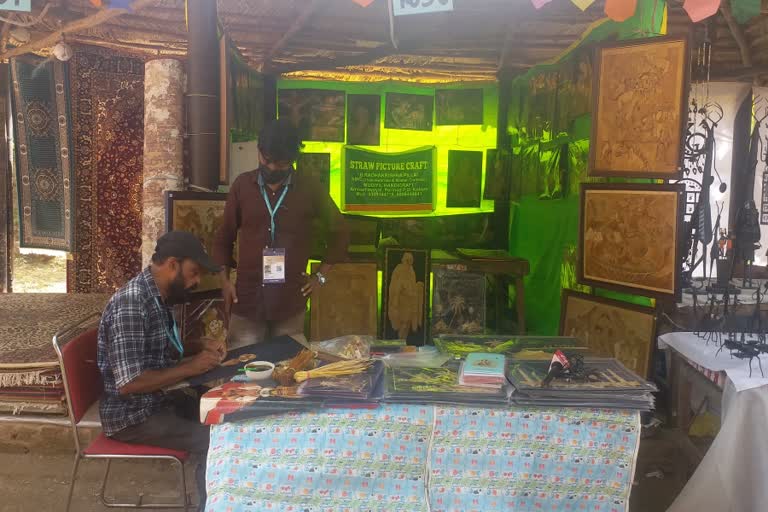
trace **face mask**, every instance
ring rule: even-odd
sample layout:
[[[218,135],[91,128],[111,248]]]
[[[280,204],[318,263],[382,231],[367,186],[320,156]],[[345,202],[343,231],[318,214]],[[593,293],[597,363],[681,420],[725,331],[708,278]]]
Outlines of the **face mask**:
[[[265,183],[270,185],[280,183],[288,178],[289,174],[292,172],[292,168],[283,169],[279,170],[271,170],[265,165],[260,165],[259,170]]]

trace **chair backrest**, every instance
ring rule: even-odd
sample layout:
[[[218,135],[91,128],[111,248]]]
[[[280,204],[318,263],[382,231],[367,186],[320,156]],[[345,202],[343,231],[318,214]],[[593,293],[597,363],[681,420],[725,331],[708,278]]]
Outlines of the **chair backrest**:
[[[59,335],[55,336],[53,342],[58,355],[65,387],[65,391],[69,405],[71,418],[74,424],[79,422],[92,404],[100,398],[103,392],[103,381],[97,363],[97,350],[98,328],[92,327],[76,335],[64,343],[60,341]]]

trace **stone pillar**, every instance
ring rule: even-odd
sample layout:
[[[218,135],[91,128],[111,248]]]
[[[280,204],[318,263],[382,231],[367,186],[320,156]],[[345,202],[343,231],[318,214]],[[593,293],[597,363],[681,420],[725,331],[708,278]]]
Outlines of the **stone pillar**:
[[[178,59],[164,58],[147,61],[145,65],[144,140],[142,251],[143,267],[149,264],[158,238],[166,232],[165,192],[171,190],[182,190],[183,186],[184,87],[185,83],[184,65]]]

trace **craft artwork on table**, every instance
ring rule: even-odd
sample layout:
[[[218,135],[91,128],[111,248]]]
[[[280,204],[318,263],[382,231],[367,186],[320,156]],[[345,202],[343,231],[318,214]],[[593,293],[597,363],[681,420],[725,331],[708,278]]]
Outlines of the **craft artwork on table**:
[[[378,296],[378,278],[377,265],[373,263],[349,263],[334,265],[327,276],[328,282],[314,292],[310,301],[310,340],[315,341],[327,340],[349,334],[376,336],[378,329],[377,320]],[[319,271],[319,264],[315,263],[312,267],[312,272]]]
[[[481,334],[485,328],[486,306],[486,279],[484,274],[455,269],[450,265],[434,265],[433,270],[433,276],[434,285],[432,305],[432,334],[460,333],[465,334]]]
[[[191,232],[201,240],[208,254],[212,254],[213,246],[216,234],[223,221],[225,203],[227,195],[223,193],[205,192],[169,191],[166,195],[166,226],[168,230],[178,230]],[[215,296],[220,286],[218,274],[204,273],[201,278],[200,284],[192,295],[196,297],[207,295]],[[234,257],[237,261],[237,245],[235,245]],[[235,278],[235,271],[231,276]]]
[[[480,207],[481,203],[482,167],[483,153],[478,151],[468,151],[448,150],[448,178],[446,207],[475,208]]]
[[[603,46],[598,51],[593,86],[595,94],[593,118],[590,175],[673,179],[679,177],[682,166],[682,144],[687,121],[688,75],[689,64],[687,39],[673,38],[653,38],[648,40],[623,42]]]
[[[320,182],[324,189],[330,193],[330,177],[331,157],[330,153],[307,153],[301,152],[296,163],[296,172],[301,175],[310,176]]]
[[[479,125],[483,124],[483,89],[458,89],[456,90],[437,90],[435,94],[436,114],[436,125]]]
[[[434,100],[433,96],[419,95],[415,94],[387,93],[386,96],[385,128],[407,130],[431,131],[433,126],[433,114]]]
[[[659,297],[679,298],[681,289],[679,281],[681,261],[678,241],[681,229],[683,185],[597,184],[582,185],[581,198],[578,279],[583,284],[632,292]]]
[[[348,95],[347,116],[347,144],[352,145],[376,146],[380,145],[381,103],[381,97],[378,95]]]
[[[426,327],[429,286],[429,251],[392,248],[387,248],[385,255],[385,262],[382,291],[382,333],[384,339],[406,339],[409,345],[422,345],[426,343],[427,331]]]
[[[576,292],[564,290],[561,309],[560,335],[577,338],[588,347],[594,355],[616,358],[629,369],[641,376],[648,377],[655,339],[656,329],[655,313],[653,309]]]
[[[584,359],[584,373],[590,378],[569,380],[563,379],[555,379],[548,384],[548,389],[559,390],[608,391],[634,391],[641,390],[656,391],[656,387],[634,374],[615,359],[590,357]],[[539,390],[548,374],[550,366],[550,361],[513,361],[509,363],[508,375],[516,389],[522,392],[530,390]]]
[[[228,316],[225,310],[223,299],[217,298],[213,299],[203,299],[195,300],[183,305],[182,312],[182,326],[181,330],[182,338],[186,341],[200,341],[204,339],[213,339],[222,341],[226,340],[228,331]]]
[[[344,142],[345,110],[345,93],[341,91],[336,91],[313,89],[283,89],[278,92],[278,114],[280,118],[287,118],[297,127],[303,141],[313,141]]]

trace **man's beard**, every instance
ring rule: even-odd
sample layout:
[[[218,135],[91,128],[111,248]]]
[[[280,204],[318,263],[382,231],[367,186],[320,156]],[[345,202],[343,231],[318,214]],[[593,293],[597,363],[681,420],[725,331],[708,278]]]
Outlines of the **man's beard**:
[[[185,288],[184,278],[180,270],[173,281],[170,283],[166,303],[170,305],[179,304],[183,304],[189,302],[189,294],[197,287],[195,286]]]

